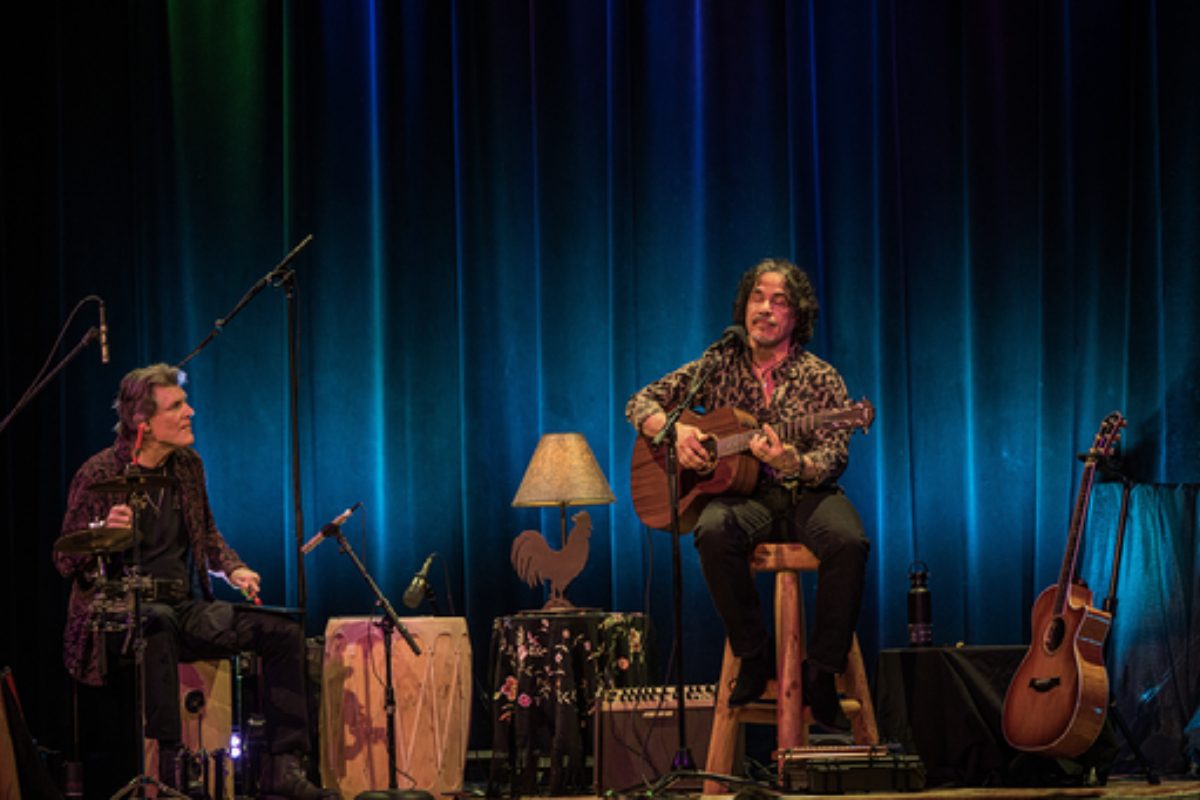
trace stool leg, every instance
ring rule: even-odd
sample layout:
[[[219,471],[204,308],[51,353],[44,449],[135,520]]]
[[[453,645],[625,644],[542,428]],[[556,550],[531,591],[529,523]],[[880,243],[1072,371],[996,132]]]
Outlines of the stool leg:
[[[740,659],[734,655],[726,639],[721,670],[716,689],[715,705],[705,768],[706,772],[728,775],[732,770],[738,733],[739,722],[737,709],[732,709],[727,705],[732,686],[740,670]],[[704,786],[704,794],[717,794],[725,791],[724,784],[706,779]]]
[[[804,628],[802,599],[798,574],[791,571],[782,571],[776,574],[775,591],[775,614],[777,658],[777,694],[776,705],[777,727],[777,747],[780,751],[807,745],[808,733],[804,717],[801,674],[804,655]]]
[[[856,744],[874,745],[879,743],[878,730],[872,701],[857,635],[854,634],[845,673],[839,677],[839,688],[847,697],[858,701],[860,707],[855,714],[850,715],[853,736]]]

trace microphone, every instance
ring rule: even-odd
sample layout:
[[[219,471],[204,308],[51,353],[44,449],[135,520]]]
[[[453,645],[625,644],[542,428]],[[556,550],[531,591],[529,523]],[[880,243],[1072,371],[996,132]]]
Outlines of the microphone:
[[[417,608],[425,596],[428,586],[427,577],[432,561],[437,553],[431,553],[425,561],[410,583],[403,596],[403,602],[408,608],[413,609]]]
[[[301,548],[301,553],[305,555],[311,551],[349,519],[354,512],[363,505],[360,501],[344,511],[332,520],[305,543]]]
[[[108,328],[106,318],[106,312],[103,300],[99,300],[99,339],[102,364],[107,365],[110,361],[110,356],[108,342]]]
[[[744,347],[748,344],[746,327],[735,324],[726,327],[721,336],[716,342],[709,346],[709,351],[728,346],[736,342],[740,342]]]

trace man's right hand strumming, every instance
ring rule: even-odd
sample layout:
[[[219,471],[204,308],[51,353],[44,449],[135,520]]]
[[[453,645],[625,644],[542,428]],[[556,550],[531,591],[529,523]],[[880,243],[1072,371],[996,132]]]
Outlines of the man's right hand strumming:
[[[709,471],[716,463],[709,452],[702,443],[713,436],[703,431],[698,427],[677,421],[675,428],[675,433],[678,462],[683,468],[701,472]],[[666,414],[659,412],[646,417],[641,426],[642,433],[651,439],[660,432],[666,421]]]

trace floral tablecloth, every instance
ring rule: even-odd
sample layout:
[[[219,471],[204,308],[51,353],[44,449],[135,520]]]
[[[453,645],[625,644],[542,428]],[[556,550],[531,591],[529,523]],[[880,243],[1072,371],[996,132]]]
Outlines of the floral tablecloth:
[[[642,613],[577,612],[529,613],[496,618],[493,625],[490,662],[493,717],[493,748],[488,795],[528,795],[544,791],[554,795],[576,789],[590,791],[594,778],[584,762],[593,747],[592,719],[598,694],[608,687],[645,685],[650,679],[650,620]],[[549,757],[549,766],[543,773],[539,770],[539,757]]]

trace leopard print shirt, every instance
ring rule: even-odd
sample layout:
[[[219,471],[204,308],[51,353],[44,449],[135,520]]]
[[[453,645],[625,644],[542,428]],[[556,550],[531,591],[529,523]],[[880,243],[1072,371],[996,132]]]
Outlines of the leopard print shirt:
[[[775,389],[769,405],[762,385],[753,372],[749,350],[742,345],[713,350],[704,357],[688,363],[635,393],[626,404],[626,417],[640,433],[642,421],[656,412],[672,409],[684,400],[694,376],[707,358],[718,359],[714,371],[695,399],[696,410],[711,410],[722,407],[733,407],[753,415],[760,424],[770,424],[786,443],[794,445],[800,455],[809,455],[817,469],[817,477],[805,485],[815,486],[833,483],[844,471],[848,462],[848,444],[851,433],[847,430],[820,429],[807,433],[785,437],[781,425],[797,420],[804,415],[847,405],[848,395],[843,378],[831,365],[806,350],[794,347],[773,370]],[[781,484],[795,482],[764,465],[767,478]]]

